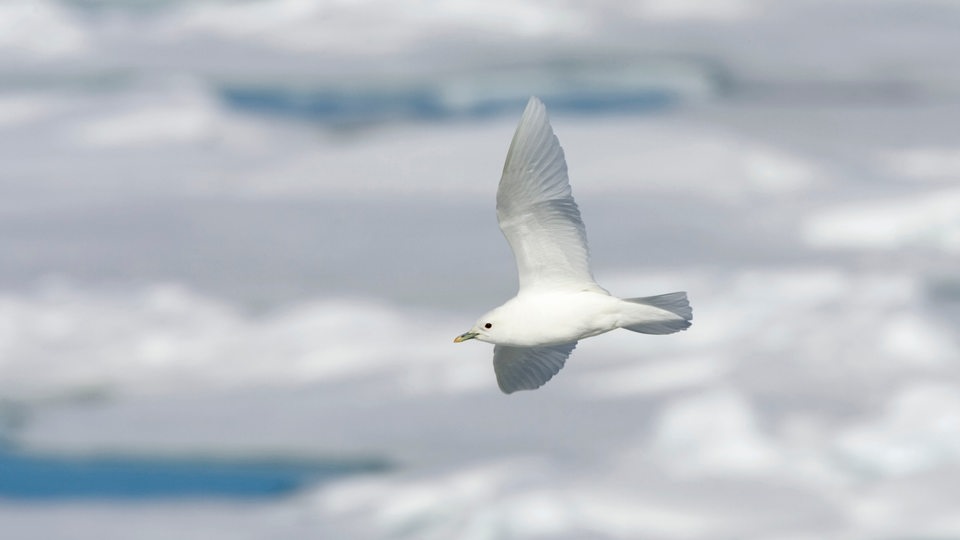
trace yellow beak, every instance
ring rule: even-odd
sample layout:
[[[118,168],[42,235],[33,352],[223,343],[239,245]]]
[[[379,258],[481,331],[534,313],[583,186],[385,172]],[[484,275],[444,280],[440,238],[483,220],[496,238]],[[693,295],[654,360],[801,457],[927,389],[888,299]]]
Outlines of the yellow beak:
[[[454,339],[454,343],[460,343],[467,340],[474,339],[478,334],[475,332],[467,332],[462,334]]]

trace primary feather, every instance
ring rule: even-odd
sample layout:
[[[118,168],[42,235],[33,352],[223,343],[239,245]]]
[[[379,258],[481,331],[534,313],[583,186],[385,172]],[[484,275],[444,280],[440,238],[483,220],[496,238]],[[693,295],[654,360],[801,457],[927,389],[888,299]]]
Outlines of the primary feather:
[[[598,288],[590,271],[586,232],[578,207],[573,198],[563,151],[549,123],[545,107],[538,98],[531,96],[510,145],[497,193],[497,214],[500,227],[510,245],[516,260],[520,291],[535,288]]]

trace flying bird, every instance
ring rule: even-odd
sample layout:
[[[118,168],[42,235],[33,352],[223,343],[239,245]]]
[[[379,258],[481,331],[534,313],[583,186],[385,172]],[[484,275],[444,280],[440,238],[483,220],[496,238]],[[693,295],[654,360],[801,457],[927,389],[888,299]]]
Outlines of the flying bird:
[[[687,329],[691,325],[692,311],[685,292],[675,292],[651,297],[619,299],[595,283],[590,269],[585,226],[573,197],[563,151],[550,125],[544,104],[537,97],[530,97],[508,150],[496,198],[498,223],[514,254],[519,277],[519,290],[515,297],[482,316],[471,329],[455,338],[456,343],[473,339],[494,344],[494,368],[499,387],[505,394],[539,388],[557,374],[580,340],[621,328],[645,334],[670,334]]]

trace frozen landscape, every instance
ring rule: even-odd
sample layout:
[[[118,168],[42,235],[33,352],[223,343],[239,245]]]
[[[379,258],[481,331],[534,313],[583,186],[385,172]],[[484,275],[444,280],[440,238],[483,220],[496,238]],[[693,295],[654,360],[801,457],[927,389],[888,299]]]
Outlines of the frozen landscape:
[[[960,538],[960,61],[960,4],[943,0],[766,0],[595,2],[396,2],[7,0],[0,10],[0,538],[34,539],[613,539],[888,540]],[[489,345],[451,343],[480,314],[515,294],[516,278],[511,252],[495,225],[494,195],[510,137],[529,94],[543,97],[568,160],[571,181],[588,230],[595,276],[613,294],[626,297],[686,289],[695,311],[692,329],[669,337],[615,332],[582,342],[563,370],[544,389],[505,396],[496,387]]]

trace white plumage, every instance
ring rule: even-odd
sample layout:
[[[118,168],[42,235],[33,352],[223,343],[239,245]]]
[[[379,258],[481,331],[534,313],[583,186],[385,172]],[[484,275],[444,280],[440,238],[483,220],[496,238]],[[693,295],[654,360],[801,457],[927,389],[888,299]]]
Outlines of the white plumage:
[[[497,213],[500,226],[515,255],[519,279],[519,291],[515,297],[481,317],[472,329],[456,338],[455,342],[476,339],[494,344],[494,367],[499,386],[504,393],[539,388],[559,371],[579,340],[619,328],[650,334],[669,334],[688,328],[693,314],[684,292],[643,298],[621,299],[612,296],[595,282],[590,269],[585,227],[569,183],[563,151],[549,123],[544,105],[537,97],[530,97],[508,151],[497,194]]]

